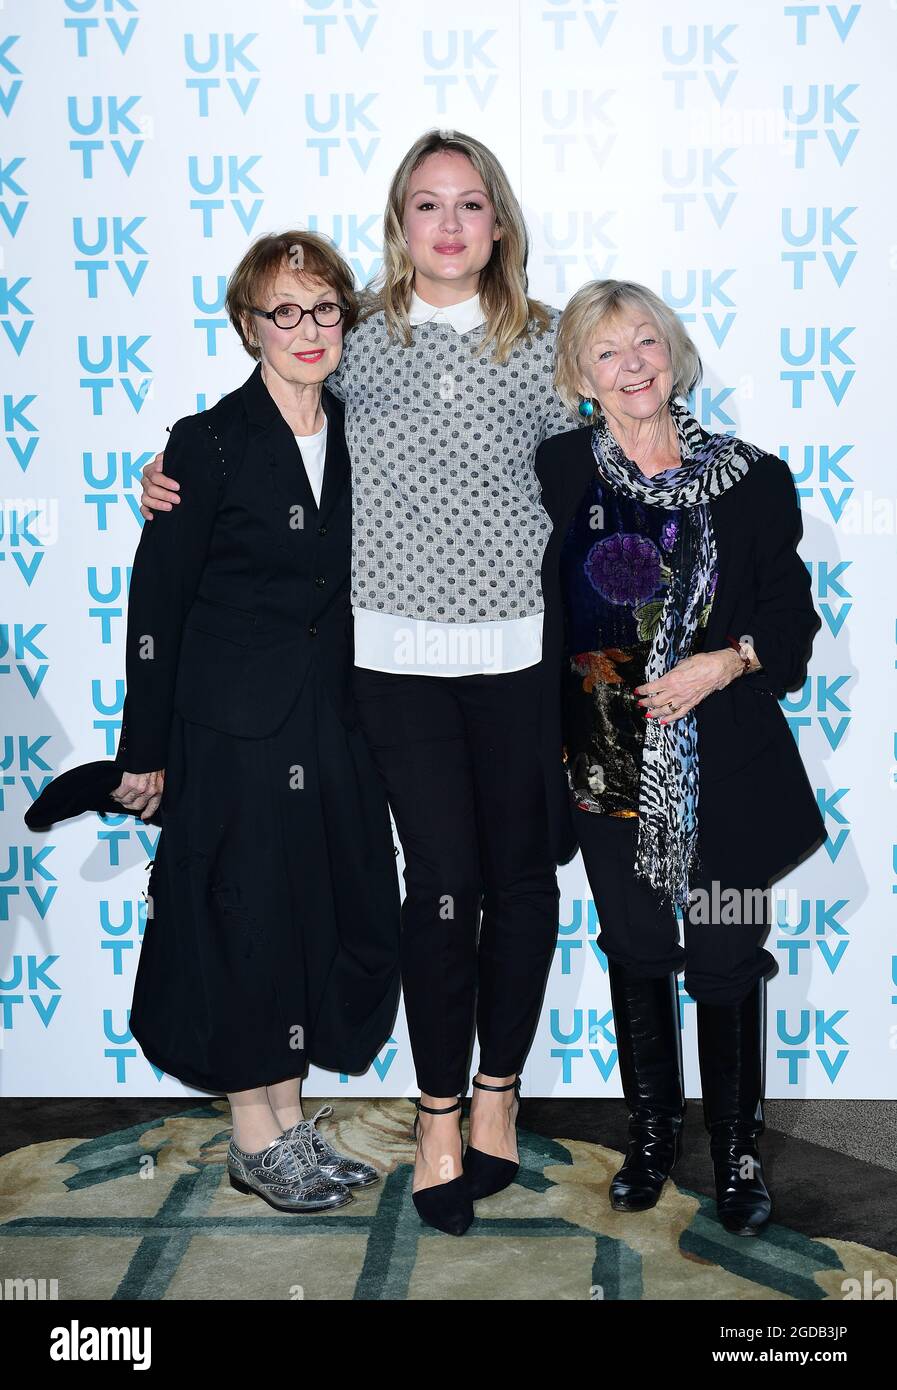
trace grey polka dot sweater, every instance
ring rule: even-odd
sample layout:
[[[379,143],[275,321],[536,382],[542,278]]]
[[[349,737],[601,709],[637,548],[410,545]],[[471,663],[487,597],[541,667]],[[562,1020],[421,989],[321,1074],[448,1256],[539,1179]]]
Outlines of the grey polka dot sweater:
[[[483,326],[460,335],[449,323],[427,322],[412,328],[413,342],[408,348],[388,338],[383,313],[374,315],[347,334],[341,363],[326,385],[346,402],[345,431],[352,464],[353,496],[352,606],[436,621],[470,622],[519,618],[543,611],[539,566],[552,524],[539,502],[540,488],[533,466],[535,451],[543,439],[578,427],[553,388],[555,334],[559,311],[554,309],[549,330],[515,347],[504,365],[472,354],[471,348],[483,338]]]

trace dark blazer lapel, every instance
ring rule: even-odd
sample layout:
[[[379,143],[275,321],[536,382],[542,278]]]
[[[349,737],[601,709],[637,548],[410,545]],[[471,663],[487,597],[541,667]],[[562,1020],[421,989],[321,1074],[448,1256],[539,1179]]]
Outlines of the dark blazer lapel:
[[[543,487],[542,503],[552,520],[554,532],[566,529],[595,470],[595,463],[591,445],[591,428],[582,428],[562,435],[560,449],[550,452],[541,471]]]
[[[753,532],[753,509],[751,503],[751,483],[746,476],[709,505],[717,553],[717,567],[718,577],[706,640],[707,650],[725,645],[726,627],[744,585],[747,560],[746,553],[749,538]]]
[[[318,510],[299,449],[290,428],[270,394],[261,376],[261,364],[260,363],[241,389],[249,422],[249,445],[263,454],[268,464],[272,500],[277,510],[287,517],[289,507],[299,504],[303,509],[303,519],[310,515],[317,519]]]
[[[313,517],[317,523],[318,509],[297,442],[285,420],[280,416],[281,429],[273,425],[266,442],[273,486],[276,493],[291,505],[302,504],[304,515]]]
[[[350,462],[344,434],[344,405],[328,391],[325,385],[322,395],[322,406],[328,422],[324,473],[321,497],[319,522],[325,521],[338,501],[344,487],[350,484]]]

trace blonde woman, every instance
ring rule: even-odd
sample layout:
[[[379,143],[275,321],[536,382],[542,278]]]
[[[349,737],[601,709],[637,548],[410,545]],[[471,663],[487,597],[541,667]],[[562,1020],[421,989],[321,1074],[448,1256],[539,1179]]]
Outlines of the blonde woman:
[[[473,1220],[472,1201],[505,1188],[518,1172],[515,1124],[521,1070],[535,1032],[557,933],[556,863],[573,856],[574,842],[556,732],[543,716],[540,689],[543,608],[539,568],[551,525],[540,504],[533,457],[543,438],[576,427],[552,385],[557,312],[527,297],[527,233],[518,203],[497,157],[477,140],[456,132],[430,132],[414,143],[392,177],[384,219],[384,270],[327,386],[346,402],[345,429],[352,465],[355,694],[362,726],[385,784],[404,852],[406,894],[402,910],[402,979],[410,1039],[420,1091],[413,1200],[424,1222],[460,1236]],[[480,1050],[463,1168],[459,1116],[468,1082],[474,1025]],[[172,506],[157,460],[145,470],[146,506]]]
[[[635,1213],[655,1206],[680,1153],[685,1107],[676,973],[695,1002],[704,1117],[710,1140],[720,1222],[733,1235],[756,1236],[773,1212],[760,1155],[765,1049],[764,981],[776,962],[763,945],[771,923],[767,884],[824,839],[825,823],[777,699],[803,682],[812,639],[821,622],[812,604],[810,576],[797,550],[801,517],[790,469],[780,458],[736,436],[704,430],[685,404],[701,377],[700,356],[676,314],[649,288],[630,281],[598,280],[579,288],[561,317],[556,385],[569,407],[592,421],[592,428],[546,442],[536,458],[545,508],[555,525],[544,558],[546,699],[562,728],[576,831],[601,926],[598,944],[607,957],[621,1078],[630,1113],[628,1153],[608,1193],[615,1209]],[[684,946],[680,946],[675,905],[682,909]]]

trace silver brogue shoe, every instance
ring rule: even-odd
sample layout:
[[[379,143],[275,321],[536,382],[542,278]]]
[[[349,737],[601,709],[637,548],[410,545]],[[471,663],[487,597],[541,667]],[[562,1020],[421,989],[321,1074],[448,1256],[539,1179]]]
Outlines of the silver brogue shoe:
[[[262,1151],[249,1153],[240,1149],[231,1137],[227,1152],[227,1165],[231,1186],[242,1193],[258,1195],[271,1206],[280,1211],[297,1213],[335,1209],[354,1200],[347,1188],[324,1173],[318,1165],[310,1144],[301,1138],[289,1142],[282,1136]]]
[[[325,1118],[333,1113],[333,1106],[327,1105],[320,1108],[310,1120],[302,1120],[284,1132],[284,1139],[310,1147],[320,1171],[342,1184],[362,1187],[372,1185],[380,1180],[380,1175],[374,1167],[360,1160],[338,1153],[320,1133],[316,1127],[318,1119]]]

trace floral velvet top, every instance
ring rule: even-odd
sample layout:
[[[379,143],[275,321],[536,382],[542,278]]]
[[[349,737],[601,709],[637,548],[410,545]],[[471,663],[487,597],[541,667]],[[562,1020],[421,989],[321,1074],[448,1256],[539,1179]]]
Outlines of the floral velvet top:
[[[564,540],[560,556],[561,583],[565,620],[563,683],[564,744],[567,778],[577,806],[586,811],[617,816],[637,816],[645,717],[633,688],[646,681],[646,664],[667,589],[678,573],[680,546],[690,519],[684,509],[657,508],[616,490],[596,475],[583,497]],[[711,579],[710,600],[702,610],[692,652],[700,651],[717,581],[716,573]]]

